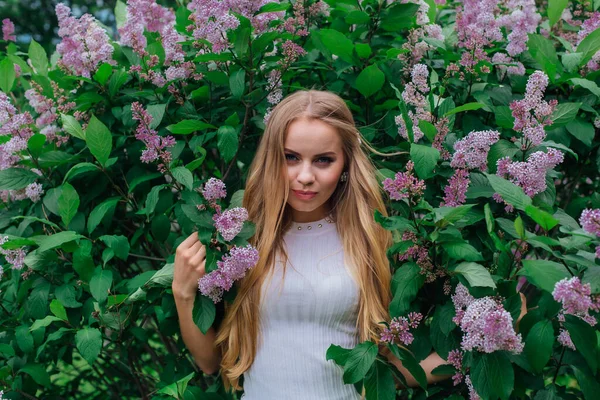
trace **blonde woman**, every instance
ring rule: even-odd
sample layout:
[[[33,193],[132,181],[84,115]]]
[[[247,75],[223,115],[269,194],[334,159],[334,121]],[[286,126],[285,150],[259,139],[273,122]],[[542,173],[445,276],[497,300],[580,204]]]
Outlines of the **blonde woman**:
[[[177,248],[173,286],[183,339],[201,370],[210,374],[220,371],[226,388],[244,389],[243,400],[317,399],[361,399],[354,386],[343,382],[343,369],[324,356],[332,343],[349,349],[366,339],[380,344],[381,321],[389,321],[391,269],[385,252],[392,244],[392,235],[373,220],[374,210],[387,214],[374,166],[361,146],[374,150],[362,141],[349,109],[340,97],[328,91],[302,90],[287,96],[273,109],[249,172],[242,203],[257,230],[249,242],[259,250],[259,262],[240,283],[235,301],[225,309],[225,316],[217,332],[211,327],[205,336],[194,324],[191,315],[198,280],[204,273],[205,250],[195,232]],[[431,371],[445,362],[436,352],[420,362],[430,383],[450,376],[432,376]],[[394,356],[386,352],[385,356],[402,372],[410,386],[417,386],[416,381]]]

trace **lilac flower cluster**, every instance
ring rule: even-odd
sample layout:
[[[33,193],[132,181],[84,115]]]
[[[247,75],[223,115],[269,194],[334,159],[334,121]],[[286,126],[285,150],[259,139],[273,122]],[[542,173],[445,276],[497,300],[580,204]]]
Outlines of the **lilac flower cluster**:
[[[217,178],[212,177],[205,183],[201,192],[203,196],[208,202],[212,204],[216,204],[216,201],[221,198],[225,198],[227,195],[225,183]]]
[[[144,28],[149,32],[159,32],[162,36],[163,29],[173,26],[175,19],[174,13],[170,10],[157,4],[155,0],[128,0],[126,10],[127,17],[126,22],[118,31],[120,36],[120,44],[132,47],[136,53],[144,56],[148,54],[145,49],[147,42],[144,32]],[[176,32],[169,32],[167,36],[174,34],[174,42],[177,42],[180,37]],[[163,36],[163,46],[165,49],[165,60],[171,48],[165,45]],[[174,56],[169,54],[168,60],[172,60]],[[172,43],[168,39],[166,43]]]
[[[151,115],[147,112],[139,102],[134,102],[131,106],[133,120],[140,121],[135,135],[136,139],[141,140],[146,146],[142,153],[140,160],[145,163],[150,163],[160,158],[161,162],[158,166],[158,170],[162,173],[166,172],[171,161],[172,157],[171,153],[165,149],[174,145],[176,141],[174,137],[169,135],[165,137],[159,136],[155,130],[149,127],[153,119]]]
[[[456,290],[456,294],[452,296],[456,311],[456,317],[452,320],[459,325],[463,333],[461,345],[462,350],[467,351],[476,350],[482,352],[489,353],[500,350],[506,350],[518,354],[522,352],[524,345],[521,338],[521,334],[516,334],[512,325],[513,321],[512,316],[506,311],[498,300],[488,296],[474,300],[464,285],[459,283]]]
[[[581,28],[578,33],[577,42],[577,46],[592,32],[599,28],[600,28],[600,11],[595,11],[588,19],[581,24]],[[592,57],[586,66],[590,71],[596,71],[600,69],[600,49]]]
[[[417,16],[416,21],[418,25],[424,25],[429,23],[430,21],[428,14],[430,6],[426,1],[422,0],[401,0],[400,4],[401,3],[405,4],[408,3],[418,4],[419,8],[417,11]]]
[[[469,171],[465,169],[456,169],[454,173],[448,182],[448,185],[444,189],[444,198],[440,205],[441,206],[456,207],[466,203],[466,193],[470,184]]]
[[[302,36],[306,36],[309,34],[308,27],[308,22],[307,18],[313,18],[319,16],[317,15],[329,16],[330,9],[329,5],[320,0],[307,7],[304,1],[295,1],[293,4],[293,17],[288,17],[281,26],[281,30],[284,30],[294,35]]]
[[[558,340],[563,346],[568,347],[574,350],[576,349],[571,339],[569,332],[562,328],[562,324],[565,320],[565,315],[573,315],[583,320],[592,326],[597,324],[596,318],[589,314],[590,310],[596,311],[600,311],[600,295],[591,296],[591,285],[588,283],[582,284],[579,278],[575,276],[569,279],[565,278],[556,283],[552,293],[554,300],[561,303],[561,309],[558,315],[558,319],[561,324],[560,334]]]
[[[266,89],[269,93],[267,97],[267,101],[271,106],[266,110],[263,122],[264,122],[265,126],[268,122],[272,109],[272,107],[280,102],[283,96],[281,86],[282,88],[281,70],[277,69],[274,69],[269,72],[268,81]]]
[[[405,261],[411,259],[418,265],[420,270],[419,273],[425,276],[426,283],[434,282],[437,278],[447,276],[446,272],[441,268],[436,269],[429,255],[429,250],[426,244],[419,244],[416,234],[410,231],[405,231],[402,236],[402,241],[411,241],[415,244],[408,248],[403,254],[399,254],[398,259],[400,261]]]
[[[401,343],[407,346],[413,342],[414,338],[413,334],[410,331],[410,329],[416,329],[424,316],[420,313],[412,312],[406,317],[396,317],[391,320],[388,326],[384,328],[380,336],[381,341],[387,343]]]
[[[99,65],[104,62],[115,65],[116,63],[112,58],[112,54],[114,50],[105,31],[96,22],[95,18],[89,14],[85,14],[78,19],[72,16],[70,8],[60,2],[55,8],[59,26],[58,34],[63,39],[57,46],[57,52],[63,57],[57,63],[69,73],[73,73],[79,76],[90,78],[93,72],[95,72]]]
[[[8,236],[3,236],[5,237],[0,237],[0,254],[2,254],[8,264],[12,264],[12,268],[16,270],[21,270],[24,266],[24,259],[27,254],[24,247],[17,249],[10,249],[8,250],[1,247],[7,242],[9,238]],[[1,265],[0,268],[0,278],[1,280],[4,271]]]
[[[513,129],[518,132],[522,132],[525,140],[522,144],[522,149],[525,150],[531,146],[538,146],[544,141],[546,134],[544,127],[552,124],[551,116],[557,104],[557,100],[550,100],[550,102],[543,101],[544,92],[548,84],[548,77],[543,71],[536,71],[529,77],[526,88],[525,98],[511,103],[510,108],[515,119]]]
[[[515,60],[511,57],[506,54],[500,52],[496,52],[493,56],[491,60],[493,64],[499,64],[495,66],[501,74],[506,73],[510,75],[522,76],[525,75],[525,69],[524,65],[520,62]],[[515,64],[508,66],[501,64]]]
[[[465,378],[465,382],[468,388],[469,392],[469,400],[481,400],[480,396],[477,394],[472,384],[472,382],[470,376],[471,375],[466,375]]]
[[[258,14],[256,13],[262,6],[271,2],[270,0],[225,0],[231,12],[239,14],[249,19],[256,35],[259,35],[267,31],[271,21],[284,19],[285,11],[270,12]]]
[[[504,27],[509,33],[507,37],[508,43],[506,50],[510,56],[514,57],[524,52],[527,48],[528,34],[535,33],[541,19],[541,15],[535,11],[537,7],[534,0],[507,0],[504,5],[510,13],[500,16],[497,21],[500,27]]]
[[[249,245],[242,247],[233,246],[229,255],[225,255],[222,261],[217,261],[217,269],[205,275],[199,279],[198,284],[199,289],[202,294],[212,299],[215,304],[221,301],[224,291],[228,291],[233,285],[234,281],[241,279],[245,276],[247,270],[253,267],[257,264],[259,257],[258,250]]]
[[[402,69],[405,76],[409,76],[415,64],[419,64],[427,52],[435,49],[435,47],[426,42],[425,39],[430,38],[443,41],[445,40],[441,27],[436,24],[429,24],[424,26],[411,29],[409,32],[407,40],[402,46],[402,48],[408,51],[397,56],[404,64]]]
[[[491,146],[499,140],[500,134],[498,131],[486,130],[484,131],[472,131],[465,137],[455,142],[453,147],[455,151],[450,164],[452,168],[471,169],[479,169],[482,171],[487,171],[487,158]]]
[[[248,220],[248,213],[246,209],[242,207],[238,207],[226,210],[222,213],[218,212],[212,216],[216,228],[220,234],[221,234],[225,241],[230,241],[237,236],[243,227],[244,221]]]
[[[278,61],[278,63],[283,69],[287,69],[293,63],[297,61],[299,57],[305,55],[306,51],[300,46],[292,41],[288,39],[282,44],[281,49],[281,53],[283,58]]]
[[[14,35],[15,29],[14,23],[8,18],[6,18],[2,20],[2,26],[3,40],[8,42],[9,41],[16,41],[16,36]]]
[[[455,368],[457,372],[452,376],[453,382],[454,387],[463,381],[462,380],[464,377],[462,370],[463,352],[459,349],[455,349],[449,352],[447,361]]]
[[[497,175],[505,178],[523,188],[525,194],[532,197],[546,189],[546,171],[553,168],[562,162],[564,158],[564,154],[560,151],[553,148],[548,148],[548,152],[538,151],[531,154],[528,158],[526,162],[512,162],[509,157],[500,158],[497,162]]]
[[[587,232],[600,237],[600,209],[585,209],[582,213],[580,217],[580,223],[583,229]],[[596,258],[600,258],[600,245],[596,247],[596,253],[595,251]]]
[[[425,94],[429,92],[429,86],[427,82],[429,72],[425,64],[415,64],[411,72],[412,81],[407,84],[402,94],[402,98],[406,104],[415,107],[415,112],[409,109],[408,115],[412,122],[413,126],[413,130],[414,142],[416,142],[425,135],[418,126],[419,120],[424,120],[429,122],[433,119],[430,112],[426,110],[427,102]],[[398,126],[398,133],[407,140],[408,138],[408,133],[405,120],[401,114],[395,117],[395,121]]]
[[[414,164],[412,161],[408,161],[406,165],[406,172],[396,172],[395,179],[387,178],[382,181],[384,190],[388,192],[390,197],[395,200],[401,200],[405,198],[411,200],[415,203],[417,202],[417,198],[421,197],[426,187],[424,181],[419,179],[413,175]]]

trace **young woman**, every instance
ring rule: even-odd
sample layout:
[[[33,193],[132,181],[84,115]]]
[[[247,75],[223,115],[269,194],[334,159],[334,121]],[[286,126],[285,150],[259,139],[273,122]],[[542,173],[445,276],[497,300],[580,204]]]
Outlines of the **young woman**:
[[[243,400],[298,399],[361,399],[353,385],[343,383],[343,370],[331,360],[326,361],[326,352],[331,343],[350,349],[360,342],[370,340],[378,344],[383,321],[389,321],[388,306],[391,300],[391,271],[386,251],[392,245],[392,235],[373,220],[374,210],[387,214],[375,168],[362,146],[380,154],[361,140],[350,110],[339,96],[327,91],[303,90],[287,96],[273,109],[248,174],[243,203],[257,230],[249,242],[259,250],[259,262],[240,283],[235,301],[225,309],[225,316],[217,333],[212,327],[204,336],[190,318],[198,280],[204,273],[205,250],[195,232],[177,247],[173,285],[183,339],[201,369],[210,375],[220,369],[226,388],[244,389]],[[430,383],[450,377],[430,375],[433,369],[446,362],[435,352],[421,362]],[[383,354],[402,372],[410,386],[417,386],[416,381],[394,356],[386,350]]]

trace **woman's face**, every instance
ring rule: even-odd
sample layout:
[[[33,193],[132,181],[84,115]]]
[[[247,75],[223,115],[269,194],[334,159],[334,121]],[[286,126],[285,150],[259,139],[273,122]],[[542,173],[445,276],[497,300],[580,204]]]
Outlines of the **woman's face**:
[[[290,190],[287,203],[292,209],[293,221],[298,222],[311,222],[324,218],[329,213],[328,201],[338,184],[345,163],[341,140],[335,128],[319,120],[298,119],[290,124],[285,142],[285,154]],[[305,191],[316,192],[315,196],[299,196],[295,191]]]

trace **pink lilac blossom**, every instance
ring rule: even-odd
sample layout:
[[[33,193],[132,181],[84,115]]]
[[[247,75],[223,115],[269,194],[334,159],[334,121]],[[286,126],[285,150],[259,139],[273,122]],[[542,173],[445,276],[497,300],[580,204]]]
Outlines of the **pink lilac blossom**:
[[[217,261],[217,269],[205,275],[199,279],[198,284],[199,289],[202,294],[212,299],[215,304],[221,301],[224,291],[228,291],[233,285],[234,281],[238,280],[243,278],[248,270],[257,264],[259,257],[258,250],[248,244],[246,247],[241,247],[233,246],[229,255],[225,255],[221,261]]]
[[[557,104],[557,100],[550,100],[550,102],[543,101],[544,92],[548,84],[548,77],[544,72],[536,71],[529,78],[527,83],[525,96],[523,100],[514,101],[509,105],[512,111],[512,115],[515,119],[513,129],[518,132],[522,132],[525,140],[521,147],[523,151],[532,146],[538,146],[544,141],[546,134],[544,127],[553,123],[551,116]]]
[[[410,329],[416,329],[424,316],[420,313],[412,312],[406,317],[396,317],[391,320],[388,327],[384,328],[380,336],[381,341],[387,343],[401,343],[407,346],[413,342],[414,338],[413,334],[410,331]]]
[[[522,352],[524,345],[521,338],[521,334],[516,334],[512,325],[513,321],[512,316],[503,307],[501,303],[491,297],[483,297],[485,298],[475,299],[472,303],[468,305],[460,322],[460,327],[463,332],[463,338],[461,344],[461,348],[465,351],[469,351],[476,350],[482,352],[489,353],[500,350],[505,350],[518,354]]]
[[[187,28],[192,31],[193,38],[199,41],[204,40],[210,42],[212,53],[220,53],[230,46],[226,32],[231,29],[235,29],[239,26],[240,22],[237,18],[229,13],[229,6],[227,2],[216,0],[192,0],[187,7],[192,13],[188,18],[194,23]]]
[[[448,182],[448,185],[444,189],[445,196],[440,206],[456,207],[466,203],[466,193],[470,184],[469,173],[466,169],[456,169],[453,175]]]
[[[597,236],[600,237],[600,209],[585,209],[581,214],[579,221],[584,231]]]
[[[513,57],[522,53],[527,49],[528,34],[535,33],[542,17],[537,11],[537,7],[534,0],[508,0],[504,5],[510,13],[500,16],[497,21],[500,27],[504,27],[509,33],[507,37],[508,43],[506,50],[509,55]]]
[[[6,18],[2,20],[2,26],[3,40],[6,41],[16,41],[16,36],[14,35],[15,29],[14,23],[8,18]]]
[[[16,109],[11,103],[8,97],[4,92],[0,91],[0,135],[8,135],[11,137],[7,142],[0,144],[0,170],[4,170],[13,166],[18,163],[21,159],[18,153],[26,149],[28,140],[34,133],[30,126],[34,123],[32,116],[27,112],[19,114]],[[7,199],[6,191],[3,191],[6,194],[2,198]]]
[[[7,242],[9,238],[8,236],[3,236],[5,237],[0,238],[0,252],[5,258],[7,263],[12,265],[13,269],[19,270],[23,269],[24,265],[24,259],[27,254],[24,247],[17,249],[10,249],[8,250],[1,247]]]
[[[483,171],[487,171],[487,157],[491,146],[499,140],[500,134],[498,131],[487,130],[485,131],[475,131],[471,132],[465,137],[455,142],[454,147],[455,151],[450,164],[452,168],[475,169],[479,169]]]
[[[427,105],[427,101],[424,95],[429,92],[429,86],[427,83],[429,72],[426,65],[422,64],[415,64],[411,72],[411,77],[412,81],[407,84],[402,94],[402,98],[406,104],[415,107],[415,112],[409,109],[408,115],[412,122],[413,126],[413,138],[416,143],[424,134],[417,125],[421,119],[429,122],[433,119],[430,112],[426,110]],[[398,126],[398,133],[407,140],[408,138],[408,133],[405,120],[401,114],[395,117],[395,121]]]
[[[436,120],[435,127],[437,132],[433,142],[432,147],[436,148],[440,153],[440,158],[444,160],[448,160],[451,156],[449,152],[443,145],[445,138],[449,132],[449,117],[443,117]]]
[[[153,118],[143,107],[138,101],[131,104],[132,116],[133,119],[139,121],[135,137],[146,145],[146,149],[143,150],[140,160],[145,163],[150,163],[160,158],[161,162],[157,167],[161,173],[165,173],[171,161],[172,157],[171,153],[165,149],[174,145],[176,141],[174,137],[170,136],[163,137],[159,136],[155,130],[150,128],[151,123]]]
[[[219,199],[227,197],[226,187],[225,183],[219,179],[212,177],[204,184],[202,191],[201,192],[204,198],[210,203],[215,203]]]
[[[563,328],[560,328],[560,332],[557,338],[558,342],[565,347],[569,348],[575,352],[576,348],[572,340],[568,331]]]
[[[564,154],[560,151],[553,148],[548,148],[548,152],[538,151],[531,154],[528,158],[526,162],[513,162],[507,157],[502,158],[497,161],[497,175],[505,178],[521,187],[528,196],[532,197],[546,189],[546,174],[547,170],[554,168],[564,160]]]
[[[410,231],[405,231],[402,236],[402,241],[411,241],[415,244],[408,248],[403,254],[399,254],[398,259],[400,261],[406,261],[411,259],[416,263],[420,270],[419,273],[425,276],[426,283],[432,283],[439,277],[447,276],[444,270],[440,268],[436,269],[433,264],[429,255],[429,251],[427,245],[423,245],[419,244],[416,234]]]
[[[303,36],[309,35],[307,18],[316,17],[319,15],[328,16],[330,11],[329,5],[320,0],[312,4],[307,9],[304,1],[300,0],[293,2],[293,16],[286,19],[282,25],[280,25],[280,31],[284,30],[294,35]],[[285,13],[282,13],[279,19],[283,18]]]
[[[463,352],[459,349],[455,349],[450,351],[448,355],[447,361],[455,368],[457,372],[452,376],[453,382],[454,387],[463,381],[464,376],[462,372],[462,368]]]
[[[418,25],[424,25],[429,23],[430,21],[428,13],[430,6],[426,1],[422,0],[401,0],[401,3],[405,4],[406,3],[413,3],[419,5],[419,8],[417,12],[417,16],[416,21]]]
[[[525,75],[525,67],[521,62],[513,60],[511,57],[503,53],[497,52],[492,58],[492,63],[496,64],[497,69],[499,70],[501,74],[506,73],[509,75],[521,76]],[[508,67],[501,64],[515,64]]]
[[[581,24],[581,28],[578,33],[577,42],[577,46],[591,33],[600,27],[600,11],[596,11],[585,21]],[[591,60],[587,63],[586,67],[591,71],[595,71],[600,69],[600,49],[592,56]]]
[[[288,39],[282,45],[282,52],[283,58],[277,62],[281,65],[283,69],[287,69],[291,64],[297,61],[299,57],[305,55],[306,51],[302,47]]]
[[[237,236],[242,229],[245,221],[248,219],[248,213],[246,209],[242,207],[237,207],[235,208],[226,210],[222,213],[217,213],[213,215],[214,224],[218,232],[221,234],[225,241],[230,241]]]
[[[139,54],[143,56],[148,54],[145,49],[147,42],[144,32],[144,28],[149,32],[161,32],[166,27],[173,26],[176,17],[172,11],[156,3],[156,0],[128,0],[126,10],[127,15],[126,22],[118,31],[120,36],[120,44],[131,47]],[[181,37],[175,32],[169,32],[168,35],[175,35],[174,39]],[[167,49],[165,46],[165,57],[167,53]]]
[[[469,400],[481,400],[480,396],[477,394],[472,384],[472,382],[470,376],[471,375],[466,375],[465,378],[465,382],[468,388],[469,392]]]
[[[62,56],[58,63],[62,67],[71,73],[89,78],[96,70],[100,64],[105,62],[114,65],[117,63],[112,59],[114,48],[110,43],[109,38],[105,31],[96,23],[96,19],[91,15],[86,13],[78,19],[70,15],[71,9],[60,2],[56,7],[56,13],[58,20],[59,29],[58,33],[62,40],[57,46],[56,51]]]
[[[593,123],[595,128],[600,128],[600,117],[597,117],[595,118]]]
[[[277,69],[274,69],[269,72],[267,87],[266,89],[269,93],[267,97],[267,101],[272,105],[275,105],[279,103],[283,97],[281,88],[282,84],[281,75],[281,71]]]
[[[407,50],[407,52],[402,53],[397,56],[404,64],[402,69],[405,76],[409,75],[415,65],[421,62],[421,61],[428,51],[434,50],[436,48],[425,41],[426,38],[431,38],[443,41],[445,40],[441,27],[436,24],[430,24],[422,27],[414,28],[409,31],[407,41],[402,45],[402,49]]]
[[[255,34],[259,35],[269,30],[267,29],[271,21],[284,19],[285,11],[269,12],[258,14],[256,14],[259,9],[266,4],[272,2],[272,0],[224,0],[231,12],[240,14],[249,19]]]
[[[406,172],[397,172],[394,179],[388,178],[384,179],[382,182],[384,190],[388,192],[390,197],[395,200],[412,199],[421,197],[426,187],[424,182],[413,175],[414,164],[412,161],[408,161],[406,165]]]

